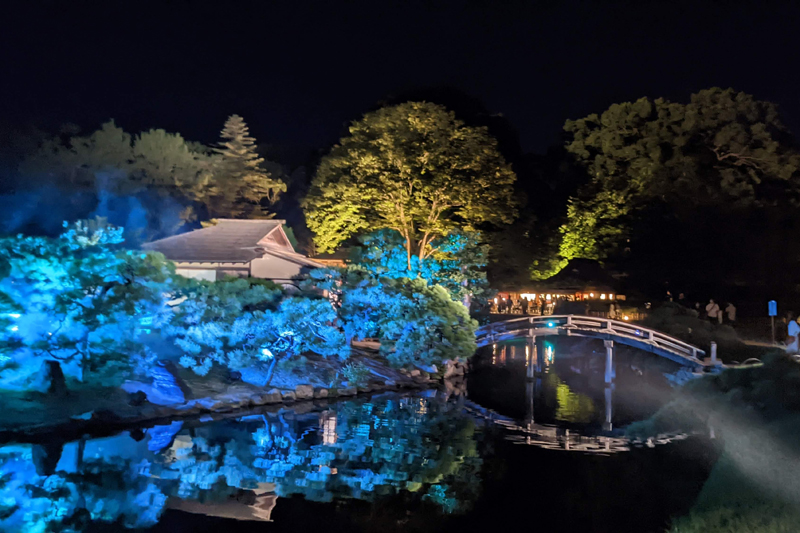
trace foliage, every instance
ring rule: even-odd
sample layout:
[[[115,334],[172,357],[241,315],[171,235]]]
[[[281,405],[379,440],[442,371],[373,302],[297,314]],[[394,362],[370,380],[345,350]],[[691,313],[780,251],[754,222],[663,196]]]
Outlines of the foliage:
[[[286,191],[286,186],[282,181],[273,179],[264,166],[264,158],[258,156],[254,138],[249,135],[249,128],[239,115],[231,115],[227,120],[221,133],[222,141],[215,151],[219,156],[215,169],[215,181],[203,192],[210,216],[225,216],[233,218],[251,218],[266,215],[262,205],[265,200],[270,206],[276,201],[279,194]]]
[[[43,367],[45,361],[58,361],[67,377],[110,384],[123,379],[147,353],[141,342],[140,318],[146,317],[151,327],[159,327],[169,319],[169,309],[166,303],[172,293],[174,268],[161,254],[136,252],[120,249],[122,229],[96,223],[78,222],[57,238],[16,236],[2,239],[0,247],[0,382],[6,388],[42,388],[46,374]]]
[[[276,364],[286,362],[306,352],[313,352],[326,357],[335,356],[345,359],[349,353],[342,334],[336,326],[336,313],[327,300],[305,297],[287,297],[278,290],[247,280],[232,278],[215,282],[195,281],[184,291],[188,299],[177,307],[174,319],[164,331],[184,353],[179,363],[203,376],[216,363],[235,371],[260,363],[268,363],[271,374]]]
[[[395,230],[380,230],[363,237],[360,252],[353,262],[376,276],[395,279],[420,277],[429,283],[439,285],[445,288],[454,300],[461,301],[468,297],[484,300],[488,297],[489,289],[485,271],[488,253],[488,246],[480,243],[480,234],[456,230],[432,242],[436,251],[423,262],[416,256],[412,257],[410,270],[407,260],[407,256],[402,237]]]
[[[332,250],[353,235],[383,229],[393,229],[401,235],[405,243],[408,270],[412,270],[412,257],[417,256],[422,262],[438,250],[432,242],[459,227],[472,232],[482,223],[509,223],[517,213],[512,186],[516,177],[497,149],[497,142],[489,136],[486,129],[467,126],[443,107],[425,102],[410,102],[370,112],[349,127],[350,135],[342,139],[321,162],[305,202],[309,227],[315,234],[315,243],[320,252]]]
[[[459,357],[470,357],[476,349],[474,333],[477,325],[470,317],[467,308],[452,300],[446,290],[440,286],[431,286],[423,279],[400,279],[378,278],[363,269],[353,267],[346,269],[317,269],[312,271],[308,283],[331,292],[335,303],[340,324],[348,341],[352,339],[379,338],[381,342],[381,351],[394,366],[425,365]]]
[[[800,159],[774,105],[734,91],[715,88],[693,94],[688,105],[650,98],[613,105],[601,114],[566,122],[567,149],[586,169],[592,180],[570,202],[566,222],[563,226],[559,257],[562,261],[580,257],[600,260],[625,258],[646,260],[652,278],[680,271],[676,263],[690,256],[705,267],[693,276],[706,274],[713,281],[725,267],[751,264],[752,248],[742,244],[743,237],[757,249],[765,247],[763,236],[780,235],[784,220],[800,200]],[[733,243],[730,228],[749,225],[759,228],[750,234],[743,227]],[[775,242],[775,256],[787,255]]]
[[[214,159],[194,144],[183,139],[180,134],[169,133],[160,129],[151,130],[132,136],[110,121],[101,126],[99,130],[86,137],[74,136],[63,142],[59,139],[46,140],[37,152],[21,164],[24,175],[51,177],[62,183],[66,181],[74,187],[95,189],[102,188],[119,195],[133,194],[145,188],[153,188],[172,194],[179,192],[187,198],[193,198],[209,181],[213,173]],[[110,183],[97,183],[98,177],[110,173],[118,177]]]
[[[359,386],[365,383],[370,373],[369,369],[363,363],[357,362],[348,363],[343,366],[341,370],[341,374],[347,382],[349,386]]]

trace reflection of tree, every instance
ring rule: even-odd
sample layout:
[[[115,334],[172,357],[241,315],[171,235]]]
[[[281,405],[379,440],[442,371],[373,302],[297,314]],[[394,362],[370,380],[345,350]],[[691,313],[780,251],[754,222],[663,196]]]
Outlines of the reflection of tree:
[[[455,403],[422,398],[393,398],[364,402],[342,402],[317,415],[257,415],[189,429],[174,425],[148,430],[149,441],[138,441],[127,434],[54,446],[51,454],[33,445],[0,446],[0,531],[81,531],[90,520],[111,523],[132,529],[155,524],[170,497],[169,505],[186,511],[235,518],[269,520],[277,495],[301,494],[311,501],[330,501],[336,498],[371,500],[402,493],[404,499],[429,499],[448,513],[464,510],[477,498],[482,461],[478,455],[474,422]]]
[[[474,423],[459,412],[455,405],[418,398],[373,402],[346,402],[336,406],[335,421],[336,427],[335,438],[330,434],[331,412],[322,415],[322,443],[311,442],[306,438],[291,442],[280,436],[272,440],[261,431],[255,435],[262,444],[256,465],[265,469],[267,481],[276,482],[280,495],[301,494],[315,501],[329,501],[335,498],[353,498],[370,500],[379,495],[386,495],[400,491],[419,492],[451,511],[464,507],[457,490],[471,483],[464,483],[464,471],[469,471],[472,477],[480,465],[474,437]]]
[[[116,522],[128,528],[146,527],[156,523],[166,499],[151,480],[139,476],[136,467],[130,459],[119,458],[79,461],[75,472],[59,471],[50,475],[44,474],[35,460],[34,446],[29,445],[0,447],[0,530],[40,532],[49,531],[81,531],[86,521]]]
[[[574,423],[587,423],[593,420],[595,413],[595,407],[591,398],[582,394],[572,391],[567,384],[560,379],[555,372],[549,372],[545,375],[545,379],[548,383],[547,390],[555,390],[555,415],[556,419]],[[549,399],[545,400],[549,403]]]

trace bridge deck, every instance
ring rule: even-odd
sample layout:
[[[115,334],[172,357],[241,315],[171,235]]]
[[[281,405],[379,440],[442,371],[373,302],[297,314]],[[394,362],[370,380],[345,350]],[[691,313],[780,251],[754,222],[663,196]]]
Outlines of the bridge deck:
[[[704,360],[705,351],[674,337],[658,331],[622,321],[577,315],[555,315],[553,316],[541,316],[523,317],[489,324],[478,329],[476,333],[477,343],[481,346],[515,338],[551,335],[557,335],[587,337],[613,341],[647,351],[692,368],[703,368],[715,365]]]

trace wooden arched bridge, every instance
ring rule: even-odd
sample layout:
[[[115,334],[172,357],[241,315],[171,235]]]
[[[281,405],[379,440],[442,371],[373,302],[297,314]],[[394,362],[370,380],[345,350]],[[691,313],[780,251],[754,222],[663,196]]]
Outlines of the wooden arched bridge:
[[[604,339],[607,353],[606,382],[611,382],[613,377],[612,362],[612,352],[614,342],[647,351],[668,359],[695,370],[717,365],[713,352],[711,360],[706,360],[704,351],[679,339],[661,332],[624,321],[577,315],[554,315],[523,317],[489,324],[481,327],[475,332],[478,347],[516,338],[525,338],[534,339],[539,336],[556,335]]]

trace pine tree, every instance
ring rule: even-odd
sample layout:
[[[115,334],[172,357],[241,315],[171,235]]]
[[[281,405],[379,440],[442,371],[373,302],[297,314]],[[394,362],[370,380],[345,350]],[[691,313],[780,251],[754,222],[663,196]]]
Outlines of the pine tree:
[[[255,146],[255,139],[249,135],[249,128],[240,116],[232,115],[227,120],[221,133],[222,141],[214,150],[220,157],[215,181],[208,206],[212,216],[249,217],[258,217],[269,216],[262,206],[263,199],[271,206],[280,194],[286,190],[286,186],[282,181],[273,179],[263,166],[264,159],[258,156]]]

